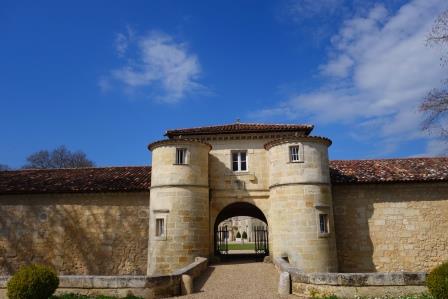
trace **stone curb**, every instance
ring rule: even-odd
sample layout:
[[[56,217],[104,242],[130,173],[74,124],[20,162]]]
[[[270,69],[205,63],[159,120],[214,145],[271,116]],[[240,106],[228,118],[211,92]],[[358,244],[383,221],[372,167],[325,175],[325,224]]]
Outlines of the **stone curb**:
[[[179,283],[182,275],[187,274],[196,277],[202,273],[208,265],[208,258],[197,257],[194,262],[176,271],[170,275],[142,276],[128,276],[124,275],[120,276],[107,276],[85,275],[63,275],[59,276],[60,282],[59,289],[118,289],[131,288],[143,289],[147,288],[150,289],[163,284],[175,284]],[[7,283],[11,276],[0,276],[0,288],[6,288]]]
[[[286,272],[290,273],[292,282],[296,282],[308,284],[321,285],[346,286],[356,287],[371,286],[424,286],[426,281],[427,274],[424,272],[387,272],[365,273],[305,273],[299,269],[292,267],[287,261],[282,258],[275,258],[274,263],[281,272]]]

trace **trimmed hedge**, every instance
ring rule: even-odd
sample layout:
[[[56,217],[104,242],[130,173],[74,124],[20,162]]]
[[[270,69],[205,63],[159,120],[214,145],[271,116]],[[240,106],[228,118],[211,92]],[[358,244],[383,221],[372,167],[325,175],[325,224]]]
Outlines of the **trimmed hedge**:
[[[59,284],[59,279],[54,270],[46,266],[40,265],[30,265],[28,266],[22,266],[12,277],[7,284],[7,295],[9,299],[48,299],[56,290]]]
[[[428,289],[432,296],[433,296],[437,299],[444,299],[448,298],[448,262],[446,262],[433,269],[429,274],[426,281]]]

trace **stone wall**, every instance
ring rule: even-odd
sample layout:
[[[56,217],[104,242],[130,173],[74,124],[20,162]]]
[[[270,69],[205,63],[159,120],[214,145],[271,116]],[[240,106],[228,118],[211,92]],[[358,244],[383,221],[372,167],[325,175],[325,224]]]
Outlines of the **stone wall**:
[[[340,272],[377,272],[410,271],[428,271],[443,261],[448,260],[448,183],[402,183],[400,184],[367,184],[337,185],[333,186],[333,200],[339,268]]]
[[[273,258],[287,256],[290,263],[308,272],[336,272],[338,267],[335,245],[335,237],[332,213],[332,198],[329,173],[327,148],[330,142],[325,140],[308,138],[301,138],[275,143],[269,149],[270,171],[270,199],[271,203],[270,216],[270,223]],[[289,158],[290,146],[300,146],[300,152],[303,156],[303,160],[299,162],[291,162]],[[328,233],[320,233],[319,226],[319,214],[326,214],[328,221]]]
[[[422,272],[357,273],[306,273],[301,269],[294,267],[286,261],[280,258],[275,258],[273,261],[278,271],[281,272],[279,284],[279,291],[281,290],[283,294],[291,293],[301,298],[311,299],[335,295],[339,298],[376,298],[380,297],[395,298],[407,295],[415,295],[427,292],[426,283],[426,273]]]
[[[132,275],[128,276],[95,276],[89,275],[77,276],[73,275],[69,276],[59,276],[60,283],[56,292],[58,295],[70,293],[91,296],[95,295],[112,296],[121,298],[127,296],[137,296],[149,299],[163,298],[181,295],[190,294],[192,290],[192,284],[196,278],[206,271],[208,264],[208,259],[197,257],[194,262],[169,275],[151,276]],[[11,276],[0,276],[0,299],[7,299],[7,283]]]
[[[148,267],[148,275],[165,274],[171,273],[193,262],[198,256],[207,257],[209,252],[208,233],[209,192],[207,188],[193,187],[186,188],[176,187],[169,188],[156,188],[151,190],[151,194],[156,198],[165,200],[153,200],[151,206],[153,218],[160,217],[152,211],[167,211],[166,216],[166,236],[158,239],[154,236],[155,228],[155,221],[151,221],[151,231],[152,231],[149,250],[149,255],[150,259]]]
[[[210,145],[193,141],[185,141],[181,140],[173,141],[169,140],[159,142],[150,147],[153,155],[153,163],[151,177],[151,184],[150,198],[151,196],[149,229],[150,233],[148,275],[169,274],[191,263],[199,256],[206,257],[209,251],[208,225],[209,215],[209,203],[208,168]],[[185,148],[187,152],[186,161],[182,164],[176,164],[176,148]],[[162,221],[163,231],[156,233],[158,220]]]
[[[210,172],[210,214],[209,229],[210,255],[214,255],[214,232],[217,216],[223,209],[232,204],[242,202],[251,204],[261,210],[269,223],[269,210],[270,206],[268,185],[269,181],[269,173],[267,157],[267,153],[264,148],[264,144],[272,139],[262,136],[259,140],[257,136],[253,135],[249,140],[249,136],[232,136],[231,139],[205,140],[213,146],[209,156]],[[247,150],[248,172],[233,172],[231,166],[231,150]]]
[[[149,192],[136,192],[120,193],[111,193],[38,194],[6,195],[0,195],[0,274],[5,275],[15,272],[21,264],[42,263],[52,265],[60,274],[97,275],[146,275],[147,262]]]

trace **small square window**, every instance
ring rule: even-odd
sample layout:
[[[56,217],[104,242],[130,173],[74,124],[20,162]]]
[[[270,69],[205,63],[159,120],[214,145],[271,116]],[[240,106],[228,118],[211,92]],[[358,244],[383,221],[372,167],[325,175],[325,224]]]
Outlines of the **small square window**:
[[[291,146],[290,148],[289,146],[290,162],[299,162],[301,161],[300,156],[300,147],[298,146]]]
[[[187,164],[187,149],[185,148],[177,148],[176,151],[176,164]]]
[[[161,237],[165,235],[165,219],[163,218],[157,218],[156,221],[156,237]]]
[[[328,214],[319,214],[319,230],[320,234],[329,234],[329,219]]]

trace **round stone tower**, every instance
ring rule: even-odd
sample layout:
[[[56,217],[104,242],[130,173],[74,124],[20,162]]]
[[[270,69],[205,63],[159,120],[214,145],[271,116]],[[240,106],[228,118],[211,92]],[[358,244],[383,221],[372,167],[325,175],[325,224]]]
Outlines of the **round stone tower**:
[[[287,257],[291,264],[307,272],[337,272],[337,257],[335,239],[328,155],[328,147],[332,144],[329,139],[318,137],[304,136],[275,140],[264,145],[268,151],[269,161],[270,197],[271,203],[270,218],[272,253],[274,257]]]
[[[196,257],[209,255],[209,209],[208,154],[211,149],[210,145],[193,140],[171,139],[152,143],[148,147],[152,152],[152,165],[150,199],[148,263],[147,275],[162,274],[168,274],[193,262]]]

